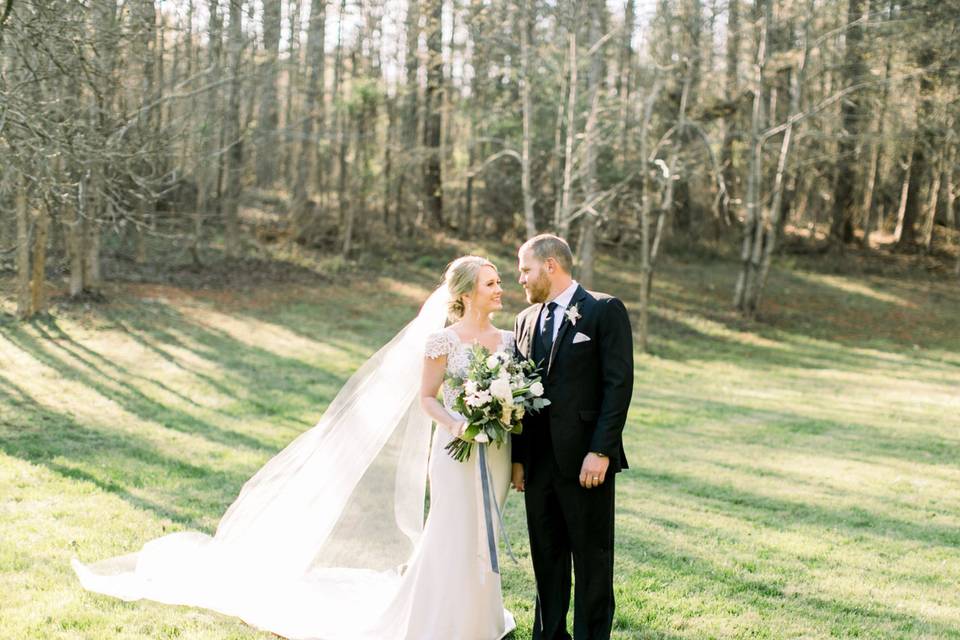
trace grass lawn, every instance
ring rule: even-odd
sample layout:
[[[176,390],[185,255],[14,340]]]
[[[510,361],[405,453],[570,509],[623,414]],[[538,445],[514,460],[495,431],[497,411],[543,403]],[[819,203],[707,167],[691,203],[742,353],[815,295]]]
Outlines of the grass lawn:
[[[618,477],[616,639],[787,638],[960,638],[960,295],[948,278],[829,274],[795,262],[771,275],[763,323],[745,323],[728,310],[735,270],[728,262],[671,259],[657,275],[650,354],[636,354],[636,387],[625,438],[632,469]],[[436,282],[444,264],[464,247],[451,247],[443,257],[394,260],[389,267],[272,283],[263,279],[243,287],[117,282],[109,285],[105,304],[62,306],[53,316],[25,324],[0,321],[0,638],[270,638],[233,619],[200,610],[110,599],[82,591],[69,566],[71,556],[90,561],[136,549],[151,538],[179,529],[211,530],[246,478],[297,434],[313,425],[348,374],[410,318]],[[530,637],[533,589],[522,501],[513,496],[507,505],[508,528],[521,564],[504,567],[505,598],[519,621],[518,639]],[[598,287],[636,305],[637,269],[610,259],[601,265]],[[510,258],[503,257],[511,313],[523,307]]]

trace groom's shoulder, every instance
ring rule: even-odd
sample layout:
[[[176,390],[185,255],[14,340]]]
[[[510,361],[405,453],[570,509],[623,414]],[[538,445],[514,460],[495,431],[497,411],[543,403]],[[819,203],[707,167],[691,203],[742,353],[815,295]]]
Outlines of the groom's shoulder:
[[[612,295],[607,293],[589,290],[585,290],[587,297],[594,302],[604,304],[608,304],[614,301],[619,302],[619,299]]]
[[[607,293],[595,291],[586,291],[588,299],[590,300],[591,304],[595,306],[599,312],[606,313],[604,309],[615,309],[626,311],[624,303],[617,297]]]

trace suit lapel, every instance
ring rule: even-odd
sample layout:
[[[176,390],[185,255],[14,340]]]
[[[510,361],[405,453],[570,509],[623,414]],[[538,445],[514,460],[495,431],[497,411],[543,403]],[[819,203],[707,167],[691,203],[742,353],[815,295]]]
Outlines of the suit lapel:
[[[548,361],[547,374],[549,373],[561,343],[573,325],[564,313],[556,339],[553,343]],[[586,292],[582,286],[578,286],[567,308],[568,311],[572,306],[576,305],[586,297]]]
[[[533,341],[536,337],[537,333],[537,323],[540,317],[541,311],[544,305],[542,303],[534,306],[525,319],[523,324],[524,330],[524,343],[522,353],[525,358],[532,359],[533,355]]]

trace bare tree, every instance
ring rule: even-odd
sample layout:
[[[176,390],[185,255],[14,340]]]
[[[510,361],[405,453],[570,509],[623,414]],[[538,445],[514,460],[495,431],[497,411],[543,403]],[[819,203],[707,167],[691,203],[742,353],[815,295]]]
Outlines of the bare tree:
[[[589,288],[593,287],[597,227],[599,214],[589,203],[596,202],[599,190],[597,158],[600,145],[598,130],[598,123],[600,107],[600,86],[603,74],[602,17],[601,13],[606,9],[601,0],[590,0],[588,7],[588,37],[591,44],[587,84],[589,108],[584,131],[583,147],[585,170],[584,198],[589,207],[581,218],[580,235],[577,254],[579,270],[578,278],[585,287]]]
[[[534,201],[531,185],[531,168],[530,151],[532,142],[531,119],[532,121],[530,53],[535,18],[532,0],[523,0],[523,23],[521,29],[521,79],[522,105],[522,122],[523,134],[521,156],[521,182],[525,229],[528,238],[535,236],[537,233],[534,215]]]
[[[738,113],[737,106],[739,102],[739,64],[741,41],[741,30],[739,9],[741,0],[728,0],[728,8],[725,80],[724,84],[726,105],[726,114],[724,118],[724,130],[720,156],[720,161],[723,168],[724,182],[731,191],[736,183],[736,173],[734,165],[733,144],[735,137],[735,126]]]
[[[306,49],[306,64],[309,70],[304,100],[304,112],[300,136],[300,156],[296,168],[292,190],[292,203],[291,207],[293,236],[300,240],[308,240],[315,231],[314,226],[316,222],[314,209],[308,206],[307,182],[316,144],[314,130],[315,122],[322,133],[324,124],[324,115],[323,97],[325,70],[325,32],[326,0],[311,0]]]
[[[425,209],[429,223],[439,228],[443,223],[443,190],[441,168],[441,139],[443,88],[442,24],[443,4],[442,0],[424,0],[426,24],[425,30],[427,47],[427,80],[425,96],[425,122],[423,139],[425,152],[423,175],[423,185]]]
[[[278,60],[281,25],[281,0],[262,0],[263,20],[263,45],[264,57],[260,71],[261,81],[260,100],[257,127],[256,170],[256,179],[259,186],[269,186],[274,182],[276,175],[275,169],[277,161],[275,140],[279,119],[277,88]]]
[[[228,256],[237,256],[240,250],[239,223],[238,211],[243,165],[243,145],[241,136],[240,113],[241,83],[240,71],[244,39],[242,27],[243,0],[229,0],[228,51],[228,69],[230,74],[229,94],[224,122],[223,137],[226,144],[226,188],[222,214],[225,226],[225,248]]]
[[[21,319],[29,318],[35,313],[32,304],[30,256],[30,226],[26,178],[22,175],[18,177],[17,184],[15,211],[17,224],[17,250],[16,254],[17,278],[17,316]]]
[[[746,213],[740,259],[741,269],[735,288],[734,299],[735,306],[742,311],[749,312],[748,292],[753,286],[752,279],[757,277],[762,247],[761,208],[760,193],[762,176],[763,136],[763,129],[765,125],[764,93],[770,25],[773,14],[773,0],[757,0],[756,6],[761,22],[754,66],[752,87],[753,97],[750,138],[750,155],[746,196]]]
[[[576,110],[578,79],[578,53],[576,28],[572,28],[568,36],[568,61],[569,77],[567,89],[566,130],[563,159],[562,197],[555,213],[554,226],[560,236],[564,237],[568,235],[572,218],[572,199],[574,159],[574,140],[576,136]]]
[[[838,248],[853,241],[853,222],[855,213],[861,131],[866,120],[865,99],[860,92],[852,92],[841,104],[841,118],[840,137],[838,141],[838,163],[834,187],[834,208],[830,236],[832,244]],[[865,0],[848,0],[847,8],[846,49],[844,56],[843,77],[844,86],[849,87],[860,83],[866,72],[864,42]]]
[[[879,98],[879,111],[877,115],[877,125],[873,137],[863,203],[864,218],[863,245],[869,246],[870,235],[873,231],[878,220],[878,216],[874,215],[874,209],[876,205],[876,192],[881,179],[880,173],[883,161],[883,143],[889,100],[890,82],[889,82],[893,56],[893,49],[892,44],[888,42],[885,46],[885,61],[883,74],[881,80],[881,94]],[[892,20],[897,0],[890,0],[887,21]]]

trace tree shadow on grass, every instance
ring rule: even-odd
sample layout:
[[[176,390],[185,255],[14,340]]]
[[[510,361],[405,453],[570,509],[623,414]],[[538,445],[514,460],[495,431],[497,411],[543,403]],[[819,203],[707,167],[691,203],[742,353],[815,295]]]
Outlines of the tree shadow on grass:
[[[698,464],[705,468],[722,469],[737,475],[746,476],[758,482],[775,483],[782,487],[802,487],[811,493],[815,493],[822,499],[833,499],[877,501],[892,509],[910,511],[919,508],[914,495],[908,494],[892,494],[888,491],[884,492],[873,492],[854,489],[848,486],[838,486],[820,478],[815,473],[807,474],[779,470],[742,463],[733,463],[706,457],[699,457],[688,453],[683,457],[686,463]],[[922,517],[927,517],[926,512]]]
[[[684,614],[684,608],[690,608],[688,628],[696,629],[696,611],[705,607],[729,612],[732,624],[737,622],[737,611],[753,611],[764,623],[752,622],[753,632],[763,636],[761,625],[774,632],[784,632],[783,627],[800,620],[810,636],[832,637],[836,630],[846,628],[857,637],[886,638],[925,637],[960,638],[960,630],[951,625],[926,619],[865,600],[834,598],[806,593],[795,588],[802,585],[804,576],[798,576],[768,557],[757,558],[756,571],[767,575],[750,576],[752,570],[721,566],[695,551],[683,553],[654,533],[622,526],[618,532],[617,550],[626,561],[620,563],[620,574],[641,583],[669,586],[681,594],[690,594],[691,603],[686,605],[681,601],[672,617]],[[641,521],[650,519],[647,515],[631,509],[620,509],[620,515]],[[694,543],[701,532],[690,532],[690,541]],[[778,529],[775,519],[764,523]],[[685,525],[671,524],[673,529],[683,529]]]
[[[960,362],[931,358],[918,351],[886,351],[875,348],[867,349],[824,340],[814,340],[805,335],[792,333],[783,330],[755,333],[762,339],[750,341],[754,334],[719,320],[689,312],[653,310],[651,314],[651,352],[658,357],[679,362],[703,361],[746,362],[750,368],[764,371],[785,368],[796,368],[818,370],[827,369],[861,373],[866,370],[881,370],[897,376],[897,370],[905,365],[920,367],[930,376],[940,373],[956,376],[960,374]]]
[[[416,302],[409,295],[381,289],[371,293],[363,292],[355,300],[353,291],[336,291],[333,296],[322,301],[295,301],[278,308],[243,310],[242,314],[282,327],[292,333],[308,340],[321,341],[341,349],[362,361],[393,338],[405,325],[417,316],[420,306],[426,299]],[[359,340],[366,348],[356,348]]]
[[[865,346],[877,352],[906,357],[919,364],[956,374],[960,359],[948,355],[960,351],[960,337],[955,328],[955,319],[960,310],[960,298],[945,295],[943,291],[926,291],[922,281],[894,282],[869,278],[852,280],[849,287],[815,273],[782,271],[771,274],[760,322],[748,321],[733,310],[730,298],[737,273],[736,265],[727,263],[703,264],[672,260],[659,272],[652,299],[651,337],[655,354],[672,359],[717,359],[725,356],[729,349],[714,351],[703,346],[722,346],[723,340],[712,340],[706,345],[696,339],[705,333],[689,327],[700,318],[715,323],[732,333],[744,333],[779,342],[789,342],[789,351],[781,357],[768,354],[769,364],[834,368],[838,365],[834,356],[849,360],[840,364],[869,365],[871,356],[862,351]],[[640,286],[619,266],[615,269],[604,269],[599,277],[603,286],[633,305]],[[661,344],[659,338],[675,337],[679,340],[694,338],[693,352],[682,344]],[[744,355],[763,356],[766,349],[743,349]],[[682,317],[686,322],[664,322],[664,315]],[[803,342],[820,342],[824,347],[800,348]],[[924,349],[944,350],[937,358],[929,356]],[[735,348],[757,346],[734,342]],[[881,356],[873,356],[882,364],[886,362]],[[687,324],[683,330],[676,324]]]
[[[911,521],[876,513],[857,507],[832,508],[803,501],[758,494],[727,484],[709,482],[697,477],[672,471],[639,468],[630,470],[631,481],[644,484],[655,491],[695,497],[700,506],[710,506],[744,521],[772,528],[781,528],[787,525],[812,525],[832,530],[845,531],[854,537],[868,533],[881,537],[951,548],[960,546],[960,531],[956,527]],[[626,513],[632,513],[640,519],[644,516],[624,506]]]
[[[955,468],[960,466],[960,438],[948,438],[933,434],[914,431],[895,432],[854,420],[836,421],[787,411],[757,408],[738,404],[645,388],[642,403],[703,419],[753,425],[732,435],[741,442],[755,444],[767,444],[779,451],[791,450],[806,453],[823,453],[827,447],[835,455],[848,459],[873,462],[879,457],[896,459],[912,463],[944,465]]]
[[[53,410],[38,403],[18,387],[0,377],[0,401],[17,409],[18,421],[0,424],[0,449],[8,455],[45,467],[63,477],[88,482],[109,493],[116,495],[133,506],[194,529],[201,527],[206,516],[221,514],[229,500],[247,478],[242,474],[197,466],[165,455],[137,437],[81,424],[68,414]],[[177,506],[186,503],[177,492],[178,482],[170,483],[172,477],[190,483],[194,503],[188,508]],[[150,492],[167,499],[151,500],[133,490],[150,486]]]
[[[32,325],[49,344],[63,351],[65,356],[72,358],[106,378],[117,382],[117,378],[108,374],[104,369],[119,369],[119,374],[130,379],[137,379],[156,386],[185,402],[199,408],[202,406],[191,398],[173,389],[155,377],[148,377],[133,373],[128,370],[118,367],[116,363],[73,339],[69,334],[60,327],[55,318],[47,317],[36,321]]]
[[[277,407],[286,403],[293,391],[300,402],[316,408],[317,419],[345,379],[325,369],[309,365],[299,360],[279,355],[266,349],[240,342],[225,332],[197,323],[175,309],[153,305],[148,310],[137,309],[125,314],[118,311],[108,314],[112,322],[133,339],[155,353],[205,382],[227,397],[242,398],[245,409],[252,409],[251,417],[262,416],[277,419]],[[191,351],[224,372],[221,380],[185,365],[171,352],[171,348]],[[303,422],[297,421],[299,427]]]
[[[9,328],[5,335],[10,342],[41,363],[57,372],[63,378],[76,381],[115,403],[126,411],[144,420],[158,423],[164,427],[185,433],[195,434],[218,444],[234,446],[239,445],[258,450],[273,450],[273,446],[251,435],[223,429],[151,398],[125,379],[129,372],[115,364],[110,365],[119,372],[115,375],[108,373],[100,366],[55,341],[40,341],[20,326]],[[63,357],[59,357],[44,347],[48,343],[56,345],[64,352]],[[81,366],[75,365],[71,361],[78,362]],[[104,381],[110,381],[115,387]]]

